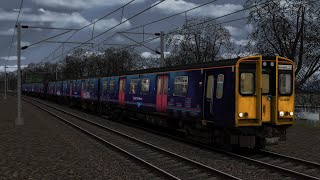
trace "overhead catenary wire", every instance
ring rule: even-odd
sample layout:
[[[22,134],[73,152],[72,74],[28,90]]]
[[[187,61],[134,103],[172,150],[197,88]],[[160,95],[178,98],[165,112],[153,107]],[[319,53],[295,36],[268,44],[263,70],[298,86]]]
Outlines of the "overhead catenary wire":
[[[168,16],[154,21],[152,21],[148,23],[134,27],[126,30],[127,31],[133,30],[136,29],[150,25],[164,20],[174,17],[179,15],[184,14],[188,12],[199,8],[204,6],[215,2],[219,0],[213,0],[211,1],[210,1],[206,3],[200,5],[189,9],[175,14],[171,15]]]
[[[120,33],[120,34],[130,40],[135,42],[136,43],[141,45],[142,46],[143,46],[148,49],[152,51],[157,51],[153,49],[147,46],[146,46],[143,44],[125,35]]]
[[[63,32],[48,38],[44,39],[32,44],[22,47],[22,49],[25,49],[31,47],[40,43],[47,42],[49,40],[57,37],[68,33],[74,30],[68,30],[64,32]],[[65,41],[64,43],[66,43]]]
[[[90,26],[107,17],[121,9],[126,6],[130,4],[136,0],[132,0],[127,3],[114,10],[109,13],[108,13],[100,18],[99,18],[91,23],[84,26],[75,31],[70,37],[65,40],[65,42],[66,42],[72,38],[76,33]],[[51,56],[54,53],[63,46],[64,43],[62,43],[59,47],[54,50],[54,52],[53,52],[46,57],[41,60],[40,63]]]
[[[144,45],[144,44],[154,41],[154,40],[159,38],[160,37],[156,37],[148,39],[147,39],[141,42],[134,41],[137,43],[135,44],[128,45],[122,44],[113,44],[116,45],[124,45],[127,47],[123,47],[120,49],[130,48],[128,47],[137,46],[142,46],[147,47],[145,46]],[[99,46],[110,39],[119,34],[123,32],[119,32],[117,33],[116,33],[99,43],[97,46],[87,49],[90,50],[98,46]],[[220,23],[218,24],[223,24],[232,22],[242,20],[247,18],[249,17],[245,17],[241,18],[235,19]],[[114,45],[112,44],[105,44],[108,45]],[[154,49],[151,49],[151,47],[150,50],[154,51]],[[60,58],[62,56],[61,54]],[[146,48],[148,48],[149,50],[149,47]]]
[[[36,29],[43,29],[58,30],[75,30],[75,31],[79,29],[71,28],[65,28],[51,27],[36,26],[22,25],[21,24],[21,28]]]
[[[218,19],[224,17],[247,10],[258,6],[261,5],[268,3],[266,2],[259,4],[240,10],[231,13],[225,14],[225,15],[214,18],[214,19]],[[112,38],[119,33],[116,33],[114,34],[100,43],[93,47],[87,50],[90,50],[100,45],[104,42]],[[78,46],[55,58],[50,60],[53,60],[57,58],[59,58],[65,54],[70,52],[75,49],[79,47],[82,47],[80,46],[82,45]],[[223,23],[227,23],[236,21],[244,19],[249,17],[244,17],[246,18],[240,18],[233,20],[231,20]],[[160,22],[158,21],[163,20],[166,18],[161,18],[161,19],[153,21],[154,22]],[[125,31],[121,31],[123,32],[127,32],[128,30],[132,30],[133,28],[131,28]],[[209,20],[205,22],[208,22],[214,20],[212,19]],[[152,22],[146,24],[143,26],[148,25]],[[89,39],[91,40],[85,41],[88,42],[93,39]],[[196,6],[199,7],[204,6],[202,5],[200,6]],[[167,18],[171,17],[172,16],[168,16]],[[132,17],[128,19],[128,20],[133,18]],[[199,24],[203,23],[204,22],[200,22]],[[196,8],[191,8],[191,9],[195,9]],[[138,28],[139,27],[134,28],[134,29]],[[116,25],[118,26],[121,24]],[[106,30],[105,32],[102,33],[106,33]],[[190,11],[190,9],[189,10],[186,11]],[[169,33],[174,33],[172,32],[171,32]],[[180,14],[183,12],[179,13]],[[210,2],[212,2],[211,0]],[[108,29],[107,31],[109,31]]]
[[[153,37],[155,38],[151,38],[141,41],[143,42],[139,42],[134,44],[116,44],[112,43],[104,44],[102,45],[109,45],[122,46],[126,46],[121,48],[126,48],[134,46],[140,46],[142,45],[138,45],[142,43],[143,44],[148,43],[154,40],[160,38],[158,37]]]
[[[116,25],[97,35],[91,38],[85,42],[84,43],[90,42],[92,40],[97,38],[98,37],[99,37],[104,34],[112,30],[126,22],[132,19],[149,10],[165,1],[166,0],[161,0],[163,1],[160,1],[141,11],[132,16],[124,21],[123,21]],[[72,51],[73,50],[77,49],[77,48],[82,46],[80,45],[76,47],[75,47],[70,50],[69,50],[62,55],[59,56],[52,59],[53,60],[58,58]],[[92,48],[90,49],[92,49],[100,45],[102,43],[100,43]],[[44,61],[43,59],[40,63]],[[117,34],[112,35],[114,36]]]
[[[139,27],[143,27],[154,23],[162,21],[166,19],[168,19],[175,16],[188,12],[193,10],[204,6],[212,3],[217,1],[219,0],[214,0],[210,1],[206,3],[200,5],[189,9],[185,11],[171,15],[167,17],[163,18],[160,19],[146,24],[138,27],[127,29],[129,30],[125,30],[127,31],[139,28]],[[152,6],[150,7],[152,7],[161,3],[166,0],[161,0],[163,1],[160,1]],[[52,52],[51,54],[42,60],[41,59],[40,63],[42,62],[53,54]],[[117,34],[114,34],[114,35],[110,37],[103,41],[104,43],[107,39],[108,40],[115,36]],[[79,46],[76,47],[68,51],[69,52],[75,49],[76,48],[81,47]],[[100,42],[98,45],[91,48],[92,49],[102,44]],[[85,42],[88,42],[93,39],[95,38],[92,38],[89,40]],[[130,18],[123,22],[129,21],[127,20],[131,19],[133,18],[131,18]],[[58,58],[64,55],[63,53],[61,56],[57,57]],[[56,50],[60,48],[59,46]],[[69,40],[68,38],[67,40]],[[54,60],[53,58],[52,60]]]
[[[213,18],[206,21],[195,24],[194,26],[197,25],[205,23],[221,18],[234,14],[251,9],[255,7],[263,5],[269,3],[267,0],[266,2],[258,4],[256,4],[247,8],[236,11],[231,13],[225,14],[225,15]],[[137,27],[132,28],[125,30],[127,31],[139,28],[139,27],[143,27],[154,23],[159,22],[163,20],[167,19],[176,15],[184,13],[185,11],[179,13],[170,16],[153,21]],[[110,29],[100,34],[99,35],[92,38],[85,42],[88,42],[105,33],[109,31]],[[243,17],[245,18],[240,18],[233,20],[231,20],[223,23],[225,23],[232,22],[243,19],[247,18],[249,17]],[[189,11],[200,7],[204,5],[203,3],[202,5],[192,8],[186,11]],[[73,50],[79,47],[81,47],[81,45],[80,45],[66,52],[68,53]],[[103,41],[104,42],[110,39],[116,35],[117,34],[115,34]],[[102,44],[103,43],[99,43],[98,45],[91,48],[92,49]],[[65,53],[60,56],[56,57],[55,59],[60,57],[67,53]],[[215,1],[211,1],[207,3],[206,4],[214,2]],[[123,22],[117,25],[117,26],[121,25]],[[169,33],[175,33],[173,32],[175,31],[171,32]],[[162,2],[164,1],[161,1],[158,3]],[[43,61],[42,59],[41,63]],[[126,22],[125,20],[124,22]],[[53,58],[52,60],[54,60]]]
[[[108,16],[121,9],[122,9],[121,21],[122,23],[122,19],[124,7],[128,5],[134,1],[135,0],[133,0],[113,11],[107,15],[102,17],[103,18],[100,18],[96,21],[92,22],[92,23],[87,25],[82,28],[78,29],[81,30],[91,25],[96,23],[97,21],[102,19]],[[188,12],[201,7],[212,3],[217,1],[219,0],[214,0],[210,1],[206,3],[200,5],[189,9],[180,13],[178,13],[174,15],[172,15],[168,17],[158,20],[159,21],[161,21],[181,14],[184,13]],[[63,45],[60,45],[59,47],[55,49],[55,51],[42,60],[41,61],[41,62],[48,58],[49,57]],[[66,41],[70,40],[74,35],[77,31],[75,33],[69,37]],[[151,22],[153,23],[149,23],[152,24],[157,22]],[[159,1],[162,2],[166,0],[161,0],[163,1]],[[133,29],[129,29],[127,31],[131,30]],[[148,25],[150,24],[145,24]]]
[[[255,7],[263,5],[269,2],[263,2],[265,3],[256,4],[247,8],[246,8],[229,13],[221,16],[210,19],[205,21],[206,23],[217,19],[221,19],[220,18],[235,14],[240,12],[245,11],[249,9],[251,9]],[[141,26],[135,27],[136,28],[131,28],[123,32],[125,32],[130,30],[137,29],[139,27],[144,27],[144,26],[152,24],[152,22],[148,23],[147,23]],[[162,18],[158,20],[152,21],[154,22],[158,22],[165,19],[174,16],[172,15],[165,18]],[[249,17],[244,17],[246,18],[239,18],[235,20],[231,20],[227,22],[233,22],[239,20],[241,20]],[[196,24],[191,26],[191,27],[197,25],[202,24],[205,22],[201,22]],[[173,31],[169,33],[168,34],[176,33],[178,31]],[[107,40],[111,39],[111,37],[113,37],[117,34],[114,34],[114,35],[108,38]],[[178,14],[181,14],[186,11],[181,12]],[[200,6],[196,6],[199,7],[204,6],[202,5]],[[196,8],[191,8],[191,9],[195,9]],[[189,10],[186,10],[189,11],[190,11],[190,8]],[[95,47],[91,48],[92,49]],[[225,23],[227,23],[226,21]]]
[[[7,59],[5,63],[4,69],[5,67],[6,69],[7,63],[8,61],[10,56],[13,44],[14,37],[15,33],[15,26],[17,25],[20,15],[23,5],[24,0],[21,0],[20,6],[17,18],[13,29],[14,29],[11,40],[11,43]]]
[[[130,30],[137,29],[137,28],[146,26],[163,20],[170,18],[174,16],[179,15],[187,11],[187,12],[203,6],[204,4],[201,5],[182,12],[159,19],[152,22],[147,23],[143,25],[132,28],[129,29],[125,31],[121,31],[120,33],[132,33],[128,31]],[[244,9],[240,10],[227,14],[211,19],[207,20],[206,22],[214,21],[212,20],[214,19],[218,19],[224,17],[247,10],[258,6],[266,4],[268,2],[263,2],[265,3],[258,4]],[[249,16],[245,17],[244,17],[231,20],[220,23],[218,24],[223,24],[237,21],[249,18]],[[115,34],[108,38],[103,41],[104,42],[110,39],[119,33],[119,32]],[[214,2],[215,1],[211,1],[207,3],[205,3],[205,5]],[[174,32],[175,31],[167,33],[169,34],[176,33]],[[196,25],[200,24],[205,23],[203,22],[201,22]],[[94,47],[90,49],[88,50],[90,50],[94,48]],[[132,32],[135,33],[137,32]]]

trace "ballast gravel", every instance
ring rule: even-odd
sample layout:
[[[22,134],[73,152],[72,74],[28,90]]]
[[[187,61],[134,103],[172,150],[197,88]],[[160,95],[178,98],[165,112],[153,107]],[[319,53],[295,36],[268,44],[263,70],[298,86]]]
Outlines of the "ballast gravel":
[[[14,126],[14,120],[16,116],[16,98],[9,96],[5,102],[0,94],[0,179],[148,179],[147,172],[142,168],[133,160],[107,146],[102,145],[94,140],[89,138],[78,131],[72,128],[34,106],[26,102],[22,102],[24,126]]]
[[[267,149],[278,153],[287,155],[314,162],[320,163],[320,127],[318,126],[314,126],[305,122],[305,120],[297,120],[297,122],[291,127],[287,130],[287,140],[283,142],[278,143],[280,145],[267,147]]]

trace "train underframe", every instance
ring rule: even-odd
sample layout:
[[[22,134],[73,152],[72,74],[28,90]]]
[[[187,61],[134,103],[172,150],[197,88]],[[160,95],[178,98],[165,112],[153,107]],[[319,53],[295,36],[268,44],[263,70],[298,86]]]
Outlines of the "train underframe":
[[[279,141],[286,141],[286,129],[292,125],[287,125],[275,126],[272,124],[264,124],[260,127],[244,127],[232,128],[220,127],[209,124],[203,125],[202,121],[196,121],[189,119],[178,119],[167,116],[156,115],[152,113],[139,112],[135,111],[131,111],[127,109],[115,106],[109,106],[106,104],[101,104],[105,108],[100,108],[99,112],[104,113],[109,113],[114,120],[128,120],[132,119],[139,120],[144,123],[152,125],[156,127],[167,129],[177,130],[178,133],[189,139],[196,140],[205,143],[211,144],[215,146],[224,148],[225,147],[229,149],[234,147],[235,149],[244,147],[258,149],[264,149],[265,146],[278,144]]]

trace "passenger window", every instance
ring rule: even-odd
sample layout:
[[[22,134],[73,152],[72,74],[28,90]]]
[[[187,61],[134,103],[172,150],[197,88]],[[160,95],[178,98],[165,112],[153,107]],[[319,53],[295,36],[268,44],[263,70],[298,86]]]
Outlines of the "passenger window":
[[[94,88],[94,81],[92,81],[91,84],[91,89],[93,92]]]
[[[137,92],[137,87],[138,79],[131,79],[130,86],[130,90],[129,94],[136,94]]]
[[[88,81],[87,81],[85,90],[88,91],[89,91],[90,86],[90,82]]]
[[[287,95],[291,94],[292,89],[291,86],[291,74],[279,74],[279,93],[283,95]]]
[[[216,97],[217,99],[221,99],[223,96],[223,88],[224,80],[224,76],[223,74],[219,74],[217,78],[217,84]]]
[[[269,93],[270,91],[270,75],[268,74],[262,74],[262,93]]]
[[[141,81],[141,94],[148,94],[149,93],[150,85],[150,79],[148,78],[143,78]]]
[[[213,99],[214,85],[214,77],[215,76],[212,75],[208,76],[207,85],[207,87],[206,98],[211,99]]]
[[[102,88],[104,92],[107,90],[107,80],[103,80],[103,87]]]
[[[65,92],[67,87],[67,83],[65,81],[63,84],[63,91]]]
[[[173,95],[176,96],[185,96],[187,95],[188,83],[188,76],[178,76],[180,77],[176,77],[174,83],[174,90]]]
[[[241,73],[240,84],[240,90],[241,94],[247,95],[254,94],[254,74],[252,73]]]
[[[114,80],[110,80],[109,89],[109,93],[113,93],[114,91],[114,87],[115,83]]]

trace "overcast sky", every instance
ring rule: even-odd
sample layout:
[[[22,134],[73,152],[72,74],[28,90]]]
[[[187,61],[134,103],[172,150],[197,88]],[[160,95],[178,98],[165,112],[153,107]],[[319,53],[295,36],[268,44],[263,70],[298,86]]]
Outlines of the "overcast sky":
[[[64,28],[73,28],[77,29],[87,25],[129,2],[131,0],[24,0],[23,6],[19,20],[22,25]],[[100,36],[91,42],[95,43],[99,43],[119,31],[123,31],[173,14],[181,12],[208,2],[210,0],[166,0],[138,16],[123,23],[116,28]],[[1,0],[0,15],[0,37],[1,41],[0,48],[0,71],[2,71],[10,49],[13,30],[20,6],[21,0]],[[187,13],[187,18],[198,17],[207,17],[211,18],[216,17],[242,9],[245,0],[217,0],[217,1]],[[40,62],[57,48],[61,44],[49,43],[41,43],[22,51],[22,64],[25,65],[32,62]],[[232,36],[232,41],[237,45],[241,44],[247,40],[248,33],[251,31],[251,27],[247,23],[245,19],[240,21],[223,24],[230,32]],[[29,45],[63,32],[59,30],[22,29],[21,34],[22,45]],[[157,23],[145,26],[144,31],[148,33],[153,33],[161,31],[167,32],[181,26],[185,21],[185,14]],[[122,21],[126,20],[143,10],[160,1],[158,0],[136,0],[123,9]],[[94,36],[95,36],[120,23],[122,10],[120,10],[96,23],[94,29]],[[90,26],[78,32],[68,41],[77,42],[85,42],[91,38],[93,26]],[[116,35],[104,43],[115,43],[132,44],[135,43],[125,38],[120,35]],[[7,66],[16,66],[16,36],[15,36],[10,57]],[[244,12],[222,18],[218,20],[222,22],[247,16]],[[64,41],[74,33],[70,32],[51,40],[56,41]],[[145,56],[153,54],[150,50],[140,47],[136,50]],[[147,45],[153,49],[158,49],[160,44],[159,40],[155,40]],[[142,41],[142,35],[128,35],[128,36],[136,40]],[[77,45],[65,44],[64,53]],[[62,53],[62,48],[60,48],[55,55],[56,57]],[[102,45],[98,48],[105,48],[110,47],[110,45]],[[142,32],[142,28],[131,31],[134,32]],[[155,37],[146,35],[145,39]],[[84,45],[83,48],[91,48]],[[54,62],[60,59],[57,59],[50,62]],[[48,60],[52,60],[52,55]]]

